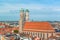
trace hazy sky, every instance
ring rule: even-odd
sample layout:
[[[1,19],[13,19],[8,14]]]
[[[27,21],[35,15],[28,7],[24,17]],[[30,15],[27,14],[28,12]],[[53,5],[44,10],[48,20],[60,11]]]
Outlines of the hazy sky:
[[[29,12],[30,16],[29,15],[30,19],[30,20],[41,21],[60,21],[60,0],[0,0],[0,21],[17,21],[21,18],[18,17],[20,17],[19,13],[20,15],[20,9],[23,8],[25,9],[23,10],[28,9],[29,9],[30,13]]]

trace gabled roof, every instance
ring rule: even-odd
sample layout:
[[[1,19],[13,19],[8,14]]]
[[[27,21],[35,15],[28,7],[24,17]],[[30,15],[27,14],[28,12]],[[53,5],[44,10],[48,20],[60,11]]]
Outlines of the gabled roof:
[[[25,24],[23,30],[26,31],[36,31],[39,32],[37,31],[41,32],[39,31],[46,32],[51,32],[49,31],[54,32],[55,31],[49,22],[25,22]]]
[[[12,28],[0,28],[0,34],[12,33],[13,30],[19,30],[19,27],[14,27]]]

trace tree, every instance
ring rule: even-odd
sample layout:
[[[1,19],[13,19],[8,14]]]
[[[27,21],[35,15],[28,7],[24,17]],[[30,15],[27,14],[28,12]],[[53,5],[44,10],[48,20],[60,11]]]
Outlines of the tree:
[[[14,30],[14,33],[19,33],[19,31],[18,30]]]

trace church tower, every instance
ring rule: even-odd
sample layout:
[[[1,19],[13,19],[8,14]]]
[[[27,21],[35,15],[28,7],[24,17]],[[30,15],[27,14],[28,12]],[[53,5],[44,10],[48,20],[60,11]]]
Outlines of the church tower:
[[[27,8],[24,13],[24,9],[21,9],[20,11],[20,15],[19,26],[19,31],[21,34],[23,29],[24,23],[24,22],[28,22],[29,20],[29,10]]]
[[[29,11],[30,10],[26,9],[25,14],[25,21],[29,21]]]
[[[21,33],[23,29],[24,17],[24,10],[22,8],[20,11],[20,15],[19,26],[19,32]]]

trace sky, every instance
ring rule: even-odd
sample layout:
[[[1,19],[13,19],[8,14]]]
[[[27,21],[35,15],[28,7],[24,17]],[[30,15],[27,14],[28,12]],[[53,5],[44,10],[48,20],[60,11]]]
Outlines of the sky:
[[[20,17],[20,9],[23,8],[24,10],[29,9],[30,13],[29,11],[29,16],[30,20],[39,21],[60,21],[60,0],[0,0],[0,21],[19,21]]]

